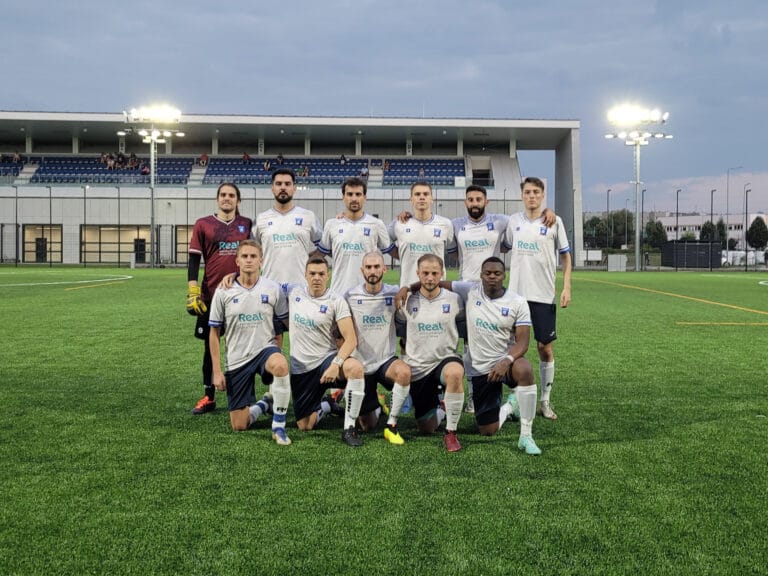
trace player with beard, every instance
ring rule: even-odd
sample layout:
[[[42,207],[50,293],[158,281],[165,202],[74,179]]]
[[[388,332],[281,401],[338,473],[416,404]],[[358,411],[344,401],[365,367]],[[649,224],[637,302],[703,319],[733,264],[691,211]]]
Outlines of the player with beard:
[[[290,283],[305,283],[304,270],[308,256],[316,252],[316,245],[321,237],[320,225],[314,213],[295,204],[294,197],[296,191],[295,174],[290,168],[278,168],[272,174],[272,191],[274,198],[274,204],[272,208],[258,214],[252,231],[254,239],[261,245],[264,253],[262,272],[264,276],[281,284]]]
[[[332,257],[332,267],[331,290],[339,294],[357,286],[364,280],[361,271],[363,255],[378,248],[384,253],[394,250],[394,245],[390,240],[386,225],[379,219],[365,212],[364,207],[367,196],[367,184],[362,178],[354,177],[345,180],[341,188],[343,201],[345,206],[343,217],[330,219],[325,224],[321,240],[318,244],[318,250],[323,254]]]
[[[192,415],[198,415],[213,411],[216,407],[213,379],[213,363],[210,352],[209,339],[209,310],[216,288],[224,276],[237,271],[236,254],[240,241],[250,238],[252,221],[240,215],[238,209],[241,199],[241,193],[237,186],[231,183],[224,183],[219,186],[216,197],[218,210],[216,214],[200,218],[195,222],[190,240],[188,263],[188,291],[186,308],[189,313],[197,316],[195,337],[204,341],[204,349],[202,370],[205,393],[192,410]],[[201,260],[206,263],[201,287],[198,283],[198,279]]]
[[[365,393],[359,420],[364,430],[372,430],[378,422],[379,413],[378,384],[392,391],[392,408],[397,415],[409,394],[411,371],[409,366],[396,356],[395,317],[396,313],[395,298],[399,290],[398,286],[383,283],[383,276],[387,269],[381,252],[373,251],[365,254],[362,259],[361,273],[366,281],[346,292],[345,298],[350,308],[357,336],[357,350],[355,354],[363,363],[365,375]],[[396,419],[392,419],[383,434],[391,444],[400,445],[405,443],[396,428]]]

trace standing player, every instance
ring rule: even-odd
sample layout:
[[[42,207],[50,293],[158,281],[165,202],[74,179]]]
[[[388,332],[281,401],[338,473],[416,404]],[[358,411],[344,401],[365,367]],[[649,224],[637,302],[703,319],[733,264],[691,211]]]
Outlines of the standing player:
[[[273,407],[272,438],[280,445],[291,445],[285,430],[286,415],[290,397],[290,380],[287,361],[276,344],[274,325],[276,319],[285,319],[288,313],[287,303],[281,288],[276,282],[260,276],[261,247],[252,240],[243,240],[238,247],[236,261],[241,274],[230,289],[217,289],[212,302],[210,313],[210,348],[212,357],[218,359],[213,364],[213,381],[218,390],[227,392],[228,404],[232,429],[236,431],[246,430],[262,415],[270,412],[272,397],[266,395],[257,403],[254,395],[255,377],[257,373],[266,381],[272,380]],[[226,325],[226,374],[222,373],[220,365],[220,331]]]
[[[510,274],[510,289],[524,297],[528,302],[540,361],[539,368],[541,383],[540,400],[538,413],[547,419],[556,420],[557,416],[550,402],[550,395],[555,373],[553,343],[556,338],[556,276],[558,255],[563,271],[564,282],[559,305],[564,308],[571,302],[571,262],[570,249],[563,221],[557,216],[555,225],[549,229],[542,220],[542,206],[545,196],[544,181],[535,177],[527,177],[521,184],[521,193],[525,211],[512,215],[509,220],[505,241],[511,253]]]
[[[437,255],[443,262],[446,253],[456,252],[456,248],[452,225],[449,219],[432,213],[433,195],[431,185],[425,182],[417,182],[411,186],[410,201],[414,210],[413,217],[404,223],[397,219],[389,225],[390,238],[398,245],[392,253],[400,262],[400,287],[408,286],[418,280],[417,263],[422,255],[429,254]]]
[[[387,228],[381,220],[365,212],[364,207],[367,195],[367,183],[357,176],[345,180],[342,186],[342,195],[345,208],[343,218],[333,218],[326,222],[318,249],[321,253],[333,257],[331,291],[341,294],[363,282],[361,270],[363,255],[377,248],[384,253],[392,251],[395,245],[390,242]]]
[[[321,237],[320,225],[314,213],[296,205],[293,200],[296,190],[294,171],[288,168],[278,168],[272,174],[272,191],[274,198],[274,204],[272,208],[258,214],[253,229],[253,237],[262,247],[264,254],[262,275],[281,284],[294,283],[304,283],[304,268],[308,256],[314,252]]]
[[[404,361],[412,368],[411,391],[418,431],[429,434],[436,431],[439,425],[437,414],[440,389],[445,388],[444,399],[446,418],[445,446],[449,452],[458,452],[461,448],[456,432],[462,409],[464,396],[463,387],[464,370],[461,359],[457,354],[458,332],[456,321],[463,311],[462,302],[458,295],[440,287],[440,281],[444,274],[443,260],[434,254],[425,254],[417,261],[418,287],[414,286],[416,292],[409,295],[397,314],[406,320],[407,343]],[[394,405],[388,422],[395,426],[398,413]]]
[[[466,304],[469,355],[471,360],[466,371],[474,387],[475,417],[481,435],[494,435],[512,411],[511,405],[505,403],[501,410],[502,384],[514,386],[517,402],[520,408],[521,431],[517,447],[531,455],[542,454],[532,437],[532,426],[536,411],[536,388],[531,364],[525,357],[529,345],[531,323],[528,305],[524,298],[503,286],[506,273],[504,263],[500,258],[493,256],[484,261],[481,267],[481,283],[455,282],[445,284],[460,295]]]
[[[190,242],[188,264],[188,292],[186,306],[188,313],[198,316],[195,331],[195,337],[204,340],[204,350],[202,370],[205,393],[192,410],[192,414],[197,415],[212,411],[216,408],[215,389],[212,379],[213,373],[213,363],[209,346],[209,315],[208,310],[217,286],[225,275],[238,271],[235,259],[237,248],[241,241],[250,238],[252,221],[240,215],[238,209],[242,197],[237,186],[231,183],[222,183],[217,190],[218,213],[197,220],[194,225]],[[198,283],[198,278],[201,259],[205,261],[205,270],[201,287]]]
[[[290,355],[291,387],[293,396],[295,416],[299,430],[311,430],[331,409],[330,403],[321,399],[326,389],[338,387],[338,383],[346,381],[346,402],[342,440],[349,446],[360,446],[362,442],[354,426],[363,400],[365,387],[363,365],[351,356],[357,345],[355,332],[349,308],[343,297],[328,290],[328,265],[324,257],[316,256],[306,261],[305,284],[290,284],[283,286],[288,296],[291,340]],[[337,348],[334,332],[336,326],[343,340],[343,344]]]
[[[399,289],[396,285],[383,284],[383,276],[387,269],[382,254],[376,251],[366,253],[363,257],[361,269],[365,282],[347,291],[345,298],[350,308],[357,336],[357,351],[355,355],[363,361],[365,376],[365,395],[360,412],[360,419],[364,430],[371,430],[377,425],[379,401],[377,394],[377,387],[379,383],[392,392],[392,409],[398,414],[410,391],[411,370],[408,365],[396,356],[395,316],[396,312],[395,299]],[[396,418],[384,431],[385,438],[392,444],[400,445],[405,443],[396,428]]]

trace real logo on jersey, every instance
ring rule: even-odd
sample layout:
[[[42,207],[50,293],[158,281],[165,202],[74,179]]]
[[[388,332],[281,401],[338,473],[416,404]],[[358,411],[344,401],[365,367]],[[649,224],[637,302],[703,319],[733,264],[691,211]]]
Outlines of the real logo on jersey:
[[[319,310],[320,313],[322,314],[326,314],[327,310],[328,310],[327,305],[320,305]]]
[[[293,316],[294,322],[302,326],[310,328],[316,328],[316,323],[311,319],[306,318],[297,313],[296,312]]]
[[[509,316],[509,308],[503,307],[502,306],[501,311],[502,316],[506,317]]]
[[[385,315],[363,315],[362,320],[364,325],[384,325],[388,323]]]
[[[269,303],[269,295],[265,294],[262,294],[261,297],[261,302],[267,304],[265,303]]]
[[[449,304],[443,304],[442,307],[442,312],[445,313],[450,313],[451,305]]]
[[[443,332],[443,327],[440,322],[432,323],[426,323],[418,322],[417,327],[419,332]]]
[[[241,322],[260,322],[264,320],[264,315],[261,313],[248,314],[242,313],[238,315],[238,320]]]

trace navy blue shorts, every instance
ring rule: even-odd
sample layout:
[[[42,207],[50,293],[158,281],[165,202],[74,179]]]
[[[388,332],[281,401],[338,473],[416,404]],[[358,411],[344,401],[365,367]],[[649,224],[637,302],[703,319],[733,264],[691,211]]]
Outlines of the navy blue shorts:
[[[442,374],[443,370],[448,363],[455,362],[463,366],[462,358],[456,357],[448,357],[442,361],[431,371],[426,376],[411,382],[410,394],[413,402],[415,419],[421,419],[430,416],[438,406],[439,400],[438,396],[444,390],[444,384],[442,381]]]
[[[377,371],[370,374],[365,374],[365,396],[360,410],[360,414],[366,414],[375,410],[379,407],[378,397],[377,392],[378,384],[381,384],[386,390],[391,391],[394,385],[394,382],[386,378],[385,374],[393,362],[398,359],[395,355],[382,364]]]
[[[297,421],[307,417],[313,412],[318,410],[320,405],[321,400],[326,390],[330,388],[343,388],[343,385],[333,384],[323,384],[320,380],[323,373],[328,369],[337,354],[332,354],[325,359],[319,366],[314,369],[307,372],[291,375],[291,389],[293,400],[294,414]]]
[[[229,411],[237,410],[251,405],[256,402],[255,393],[255,378],[258,373],[264,384],[269,385],[273,379],[273,375],[266,371],[266,362],[273,353],[281,354],[280,349],[274,346],[267,346],[257,356],[242,366],[225,373],[226,378],[228,407]]]
[[[555,303],[549,304],[528,301],[535,340],[542,344],[547,344],[557,339],[556,330],[556,307]]]
[[[473,389],[472,395],[475,409],[475,420],[478,425],[484,425],[491,424],[499,421],[499,410],[502,403],[503,384],[508,384],[513,387],[515,384],[510,384],[506,378],[501,381],[493,382],[488,382],[488,375],[481,375],[471,377]]]

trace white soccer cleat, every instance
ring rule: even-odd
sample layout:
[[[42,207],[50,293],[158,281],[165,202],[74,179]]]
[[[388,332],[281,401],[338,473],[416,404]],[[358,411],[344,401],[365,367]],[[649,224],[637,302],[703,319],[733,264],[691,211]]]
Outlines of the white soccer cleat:
[[[546,419],[553,420],[557,420],[558,418],[557,414],[554,412],[552,407],[549,401],[540,401],[537,413],[539,415]]]

